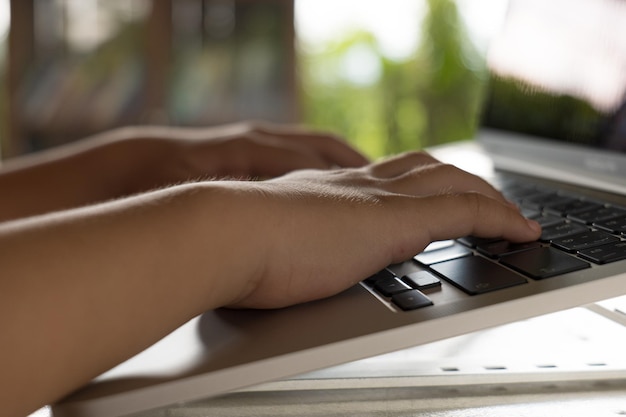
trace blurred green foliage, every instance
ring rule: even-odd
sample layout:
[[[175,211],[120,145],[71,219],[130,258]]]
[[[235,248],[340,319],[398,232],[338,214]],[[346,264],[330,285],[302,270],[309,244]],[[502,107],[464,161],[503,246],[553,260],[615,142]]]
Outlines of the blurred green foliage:
[[[402,61],[386,58],[372,34],[363,31],[354,33],[330,44],[320,51],[301,53],[300,62],[304,122],[313,127],[331,130],[341,134],[372,158],[413,149],[469,138],[475,131],[486,76],[482,58],[469,39],[455,3],[451,0],[427,0],[428,12],[423,21],[421,43],[414,55]],[[376,77],[369,82],[347,78],[343,70],[346,60],[356,50],[367,50],[372,58],[361,60]]]

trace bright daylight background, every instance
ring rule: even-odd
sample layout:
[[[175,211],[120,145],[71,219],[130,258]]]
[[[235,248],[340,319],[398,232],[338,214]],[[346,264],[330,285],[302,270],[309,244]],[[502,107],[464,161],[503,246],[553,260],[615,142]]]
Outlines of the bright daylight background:
[[[303,84],[305,120],[314,125],[340,131],[373,157],[470,137],[475,130],[485,76],[483,63],[489,40],[498,31],[506,12],[507,0],[339,0],[296,0],[296,27],[300,42],[301,74]]]
[[[489,39],[498,29],[504,16],[508,0],[295,0],[299,94],[302,121],[309,125],[339,132],[372,157],[467,138],[474,132],[485,77],[483,61]],[[68,26],[70,40],[80,47],[94,42],[92,24]],[[0,56],[4,62],[9,15],[8,0],[0,0]],[[65,0],[73,14],[90,7],[114,4],[100,0]],[[84,13],[76,22],[89,21],[93,14]],[[127,8],[143,4],[140,0],[133,0]]]

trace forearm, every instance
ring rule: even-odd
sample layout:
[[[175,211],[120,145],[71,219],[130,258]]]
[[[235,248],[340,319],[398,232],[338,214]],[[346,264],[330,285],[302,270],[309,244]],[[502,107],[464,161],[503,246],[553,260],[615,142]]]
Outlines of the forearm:
[[[129,140],[130,131],[120,130],[106,133],[81,142],[67,145],[47,151],[10,160],[2,165],[0,171],[0,194],[5,197],[0,209],[0,221],[82,206],[115,198],[136,192],[139,187],[137,177],[143,166],[151,163],[167,150],[144,146],[140,138]]]
[[[67,145],[41,153],[11,160],[0,167],[0,194],[5,198],[0,207],[0,221],[12,219],[81,206],[190,181],[208,178],[272,178],[294,170],[309,168],[325,169],[335,166],[363,166],[368,160],[351,147],[332,135],[315,133],[300,129],[250,123],[240,123],[206,128],[188,128],[156,126],[127,127],[105,132],[77,143]]]
[[[215,183],[188,185],[76,211],[3,224],[0,228],[0,262],[3,272],[0,282],[0,319],[2,331],[1,395],[4,410],[21,397],[22,404],[41,405],[57,398],[146,347],[194,316],[206,310],[231,303],[245,285],[245,280],[254,275],[254,257],[248,257],[247,262],[236,262],[236,258],[246,251],[246,245],[255,245],[256,226],[246,224],[246,216],[241,216],[237,207],[247,206],[238,202],[238,193]],[[29,410],[14,410],[20,414]]]

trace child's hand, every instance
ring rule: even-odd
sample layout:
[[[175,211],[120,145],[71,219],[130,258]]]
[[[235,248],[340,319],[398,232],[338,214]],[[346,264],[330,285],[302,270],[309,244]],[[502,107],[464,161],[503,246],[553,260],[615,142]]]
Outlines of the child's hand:
[[[122,129],[120,134],[138,143],[134,152],[139,156],[154,155],[148,162],[141,165],[143,171],[136,173],[159,186],[185,181],[208,178],[228,178],[232,179],[271,178],[299,169],[311,168],[316,169],[324,169],[340,167],[358,167],[368,163],[367,158],[335,135],[308,130],[301,127],[248,122],[207,128],[180,128],[146,127]]]
[[[264,193],[264,199],[257,199],[257,222],[262,222],[265,231],[257,245],[261,267],[252,286],[233,304],[248,307],[277,307],[328,296],[343,290],[390,264],[407,260],[424,249],[432,241],[472,235],[487,237],[501,237],[514,241],[536,240],[541,232],[538,225],[523,218],[517,209],[503,198],[501,194],[481,179],[452,166],[440,163],[424,153],[410,153],[361,168],[330,171],[300,171],[258,185]]]

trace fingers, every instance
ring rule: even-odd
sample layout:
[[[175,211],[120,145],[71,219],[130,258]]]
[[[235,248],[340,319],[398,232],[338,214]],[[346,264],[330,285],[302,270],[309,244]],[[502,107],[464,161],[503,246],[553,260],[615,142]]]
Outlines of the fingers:
[[[520,213],[516,206],[506,200],[501,193],[481,178],[450,165],[444,164],[424,153],[409,153],[394,157],[368,167],[367,171],[377,180],[373,182],[377,187],[401,198],[410,196],[414,206],[409,209],[415,223],[421,232],[425,232],[426,243],[438,240],[452,239],[470,235],[485,237],[501,238],[512,241],[535,241],[541,233],[541,228],[536,222],[525,219]],[[414,239],[419,233],[409,228],[405,239]],[[417,242],[419,250],[423,249],[422,242]],[[402,260],[405,254],[399,254],[397,260]]]
[[[537,223],[522,216],[519,211],[509,205],[479,193],[463,193],[428,197],[426,203],[421,206],[422,214],[431,220],[427,224],[431,241],[448,239],[471,235],[482,237],[500,237],[504,239],[518,242],[536,240],[542,231]]]
[[[199,171],[212,170],[211,175],[239,177],[260,177],[264,178],[278,176],[294,170],[303,169],[326,169],[340,167],[360,167],[369,163],[366,157],[336,136],[331,134],[314,132],[298,127],[260,123],[237,123],[230,125],[226,125],[191,131],[185,135],[193,144],[193,165]]]
[[[276,138],[286,145],[291,141],[305,147],[318,154],[321,159],[325,161],[328,167],[338,166],[341,167],[360,167],[369,163],[369,160],[361,153],[334,134],[321,132],[315,132],[300,126],[278,125],[263,123],[255,123],[249,125],[248,129],[259,138]]]
[[[408,205],[404,225],[396,225],[394,239],[398,239],[395,244],[391,262],[401,262],[421,251],[431,242],[443,240],[456,239],[466,236],[503,239],[513,242],[529,242],[537,240],[541,234],[541,228],[537,222],[525,218],[514,208],[507,204],[478,193],[455,194],[423,197],[417,197]]]
[[[506,201],[500,192],[481,178],[464,171],[454,166],[442,163],[426,153],[420,152],[411,152],[387,159],[368,167],[368,171],[375,177],[379,179],[379,184],[387,191],[401,194],[422,195],[439,195],[466,192],[478,192],[501,201]]]
[[[387,181],[387,190],[393,192],[417,195],[438,195],[459,193],[466,192],[477,192],[498,200],[504,202],[505,200],[502,194],[491,185],[481,178],[451,165],[439,163],[436,163],[425,166],[419,167],[412,169],[405,173]]]
[[[208,175],[246,178],[253,177],[265,178],[279,176],[295,170],[306,169],[327,169],[339,167],[359,167],[368,163],[367,159],[357,151],[333,135],[313,133],[301,129],[297,130],[282,127],[273,130],[237,124],[218,127],[193,132],[188,136],[190,145],[185,155],[186,165],[192,167],[196,176]]]
[[[417,167],[435,164],[440,162],[425,152],[409,152],[402,154],[393,156],[373,164],[368,167],[369,172],[375,177],[380,178],[392,178],[405,173]]]
[[[332,164],[319,154],[307,147],[294,143],[277,143],[273,140],[262,140],[254,143],[248,150],[249,155],[245,163],[245,167],[241,167],[242,174],[264,177],[276,177],[295,170],[304,169],[327,169],[332,167]]]
[[[463,193],[413,198],[412,202],[404,208],[406,216],[400,216],[406,223],[395,227],[396,232],[395,239],[396,246],[393,255],[393,262],[399,262],[404,261],[416,253],[424,249],[427,244],[434,241],[454,239],[465,236],[473,236],[489,238],[500,238],[514,242],[525,242],[537,240],[541,233],[541,227],[534,221],[526,219],[513,207],[490,197],[477,193]]]

